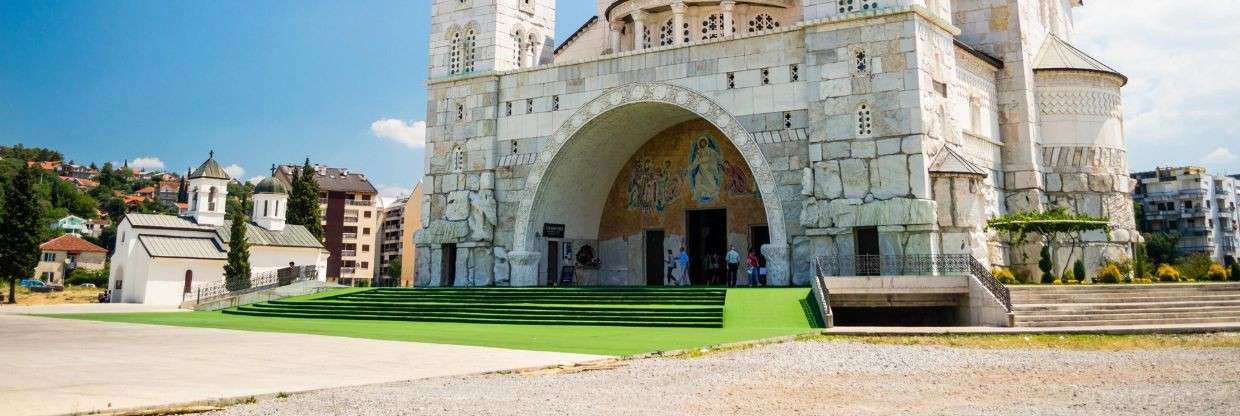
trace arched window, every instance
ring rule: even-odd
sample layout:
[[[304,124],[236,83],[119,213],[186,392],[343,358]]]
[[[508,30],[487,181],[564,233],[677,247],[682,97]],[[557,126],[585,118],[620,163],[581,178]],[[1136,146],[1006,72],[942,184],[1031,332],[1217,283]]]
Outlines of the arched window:
[[[477,54],[477,31],[471,25],[466,32],[464,42],[464,55],[463,72],[467,73],[474,72]]]
[[[522,57],[525,46],[525,40],[524,31],[519,27],[512,32],[513,48],[513,61],[516,68],[520,68],[524,66]]]
[[[540,62],[540,57],[537,49],[539,41],[537,33],[532,30],[528,35],[527,48],[530,56],[528,66],[537,66]]]
[[[263,201],[263,214],[261,214],[265,217],[270,216],[268,215],[269,211],[269,201],[264,200],[266,201]]]
[[[279,200],[276,200],[274,206],[274,210],[273,215],[277,217],[281,216],[280,215],[280,207]]]
[[[458,74],[461,70],[461,56],[462,54],[461,47],[462,40],[460,31],[453,31],[450,35],[449,64],[449,74]]]
[[[652,47],[652,40],[650,28],[649,26],[643,26],[642,41],[642,48],[647,49]]]
[[[780,27],[780,23],[774,19],[771,15],[764,13],[760,13],[752,18],[748,23],[748,32],[753,33],[768,30],[772,30]]]
[[[691,36],[690,23],[686,20],[683,24],[682,31],[683,39],[683,43],[691,43]]]
[[[455,172],[459,172],[463,171],[465,162],[465,156],[462,147],[458,145],[453,148],[452,153],[452,164],[451,169]]]
[[[723,14],[711,14],[701,21],[701,40],[705,40],[719,38],[723,36],[724,16]]]
[[[207,212],[216,212],[216,195],[217,191],[216,187],[211,187],[208,194],[208,207]]]
[[[862,103],[858,106],[856,115],[857,129],[857,135],[860,137],[869,137],[872,133],[872,113],[869,104],[865,103]]]
[[[189,293],[192,291],[193,275],[192,270],[186,269],[184,276],[183,293]]]
[[[189,201],[191,211],[195,211],[197,209],[197,205],[199,196],[199,191],[196,187],[191,194],[192,195]]]
[[[659,45],[662,46],[666,46],[674,44],[676,34],[673,20],[669,19],[664,24],[660,26]]]

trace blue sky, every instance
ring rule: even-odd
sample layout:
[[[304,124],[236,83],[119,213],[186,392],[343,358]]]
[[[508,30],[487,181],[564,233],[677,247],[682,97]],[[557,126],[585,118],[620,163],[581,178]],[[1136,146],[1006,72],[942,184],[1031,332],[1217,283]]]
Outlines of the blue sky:
[[[415,140],[412,124],[424,118],[429,0],[373,1],[7,1],[0,2],[0,142],[52,147],[79,161],[145,160],[141,163],[177,171],[199,163],[212,148],[223,165],[238,164],[246,178],[264,175],[270,165],[309,157],[318,162],[364,171],[387,195],[409,188],[421,174],[422,150],[402,143]],[[1126,127],[1133,170],[1171,164],[1203,164],[1219,172],[1240,173],[1240,78],[1229,76],[1240,64],[1240,55],[1231,42],[1240,37],[1240,3],[1199,0],[1173,2],[1100,0],[1076,10],[1078,36],[1073,42],[1134,79],[1125,90]],[[593,1],[559,0],[557,39],[563,39],[594,13]]]

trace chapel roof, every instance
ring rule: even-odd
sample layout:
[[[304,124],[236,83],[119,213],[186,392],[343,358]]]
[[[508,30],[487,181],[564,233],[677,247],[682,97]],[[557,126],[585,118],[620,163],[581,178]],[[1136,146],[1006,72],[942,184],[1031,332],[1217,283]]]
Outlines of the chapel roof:
[[[215,239],[206,237],[166,236],[162,235],[139,235],[139,241],[151,257],[162,258],[178,258],[222,260],[227,258],[227,251],[218,245]]]
[[[202,238],[218,237],[225,245],[230,241],[231,221],[226,221],[220,226],[201,225],[188,218],[169,215],[129,213],[126,218],[134,228],[144,228],[203,232]],[[261,246],[300,247],[319,248],[323,245],[302,225],[287,224],[281,231],[268,230],[252,222],[246,224],[246,238],[251,246]],[[147,232],[148,236],[155,232]]]
[[[189,179],[205,178],[231,180],[232,179],[214,159],[212,150],[208,159],[205,161],[189,175]]]
[[[1056,36],[1050,35],[1044,43],[1042,48],[1035,60],[1034,71],[1053,71],[1057,70],[1072,71],[1083,71],[1110,74],[1122,78],[1122,85],[1127,83],[1128,78],[1113,68],[1108,66]]]
[[[945,174],[972,175],[984,177],[989,176],[986,169],[971,162],[952,147],[949,145],[943,147],[935,157],[930,166],[929,171],[932,174]]]

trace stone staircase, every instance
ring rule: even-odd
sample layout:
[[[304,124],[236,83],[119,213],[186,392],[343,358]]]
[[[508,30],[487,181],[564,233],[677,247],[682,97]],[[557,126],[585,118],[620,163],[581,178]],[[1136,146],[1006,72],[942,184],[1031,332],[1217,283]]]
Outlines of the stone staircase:
[[[1212,283],[1143,285],[1019,286],[1009,286],[1012,303],[1012,325],[1018,327],[1120,326],[1127,325],[1144,325],[1240,323],[1240,283]]]

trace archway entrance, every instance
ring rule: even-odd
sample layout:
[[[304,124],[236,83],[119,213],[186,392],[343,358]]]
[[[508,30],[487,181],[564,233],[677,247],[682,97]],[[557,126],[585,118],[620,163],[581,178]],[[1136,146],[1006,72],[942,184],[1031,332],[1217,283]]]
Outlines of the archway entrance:
[[[748,234],[754,229],[770,229],[770,243],[786,247],[782,208],[773,193],[775,180],[761,151],[737,121],[708,99],[684,88],[663,84],[635,84],[610,91],[584,106],[553,136],[527,176],[526,193],[517,212],[513,254],[532,258],[514,258],[513,285],[543,285],[558,281],[557,272],[546,269],[549,244],[558,244],[558,264],[575,266],[576,284],[605,285],[646,285],[663,279],[648,275],[661,269],[668,250],[675,253],[692,241],[697,248],[690,277],[694,283],[718,282],[721,277],[709,275],[726,269],[724,246],[735,246],[742,257],[755,237]],[[580,256],[582,249],[594,254],[593,259]],[[544,267],[516,268],[522,264],[540,264]]]

